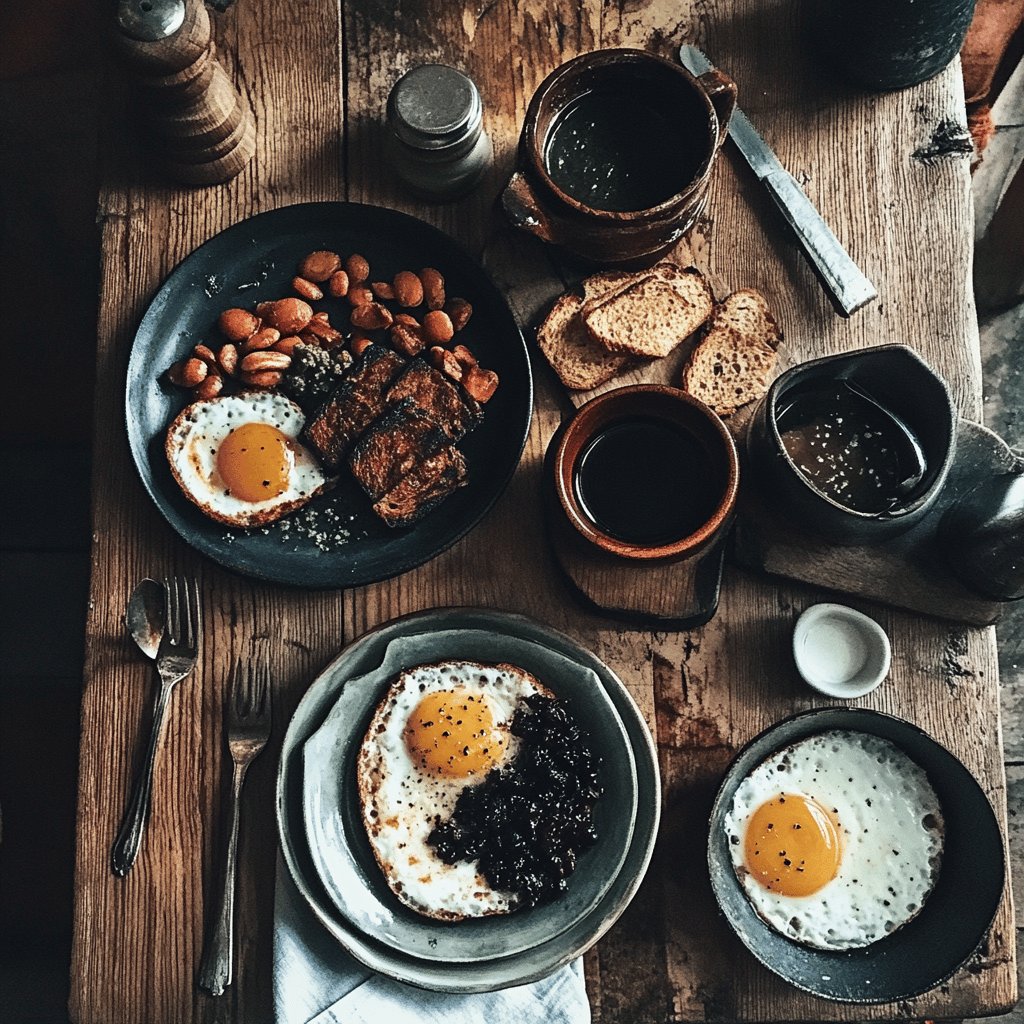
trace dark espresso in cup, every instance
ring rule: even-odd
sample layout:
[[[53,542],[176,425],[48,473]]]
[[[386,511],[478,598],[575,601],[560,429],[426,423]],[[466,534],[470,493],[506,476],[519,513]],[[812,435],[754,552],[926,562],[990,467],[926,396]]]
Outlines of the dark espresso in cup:
[[[548,131],[544,147],[544,165],[557,187],[589,207],[609,211],[640,211],[655,207],[684,190],[696,177],[707,148],[707,128],[696,115],[704,111],[695,104],[689,119],[683,103],[670,110],[664,96],[642,91],[601,89],[589,91],[571,102],[557,116]]]
[[[726,486],[720,466],[716,467],[701,441],[682,427],[662,419],[650,417],[633,417],[612,423],[591,439],[576,462],[573,483],[579,506],[601,531],[618,540],[644,545],[662,545],[690,536],[711,518]]]
[[[570,524],[588,543],[612,556],[636,561],[701,559],[715,548],[727,531],[735,508],[739,468],[734,441],[721,420],[708,407],[680,390],[662,385],[631,385],[606,392],[582,406],[559,434],[551,461],[556,495]]]

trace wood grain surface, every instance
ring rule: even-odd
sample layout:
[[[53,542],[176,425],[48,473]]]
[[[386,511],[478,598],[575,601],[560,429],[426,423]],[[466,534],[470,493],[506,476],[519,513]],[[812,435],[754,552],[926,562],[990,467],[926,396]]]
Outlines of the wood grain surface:
[[[497,218],[492,204],[508,172],[525,105],[547,71],[583,50],[616,45],[642,46],[668,55],[683,40],[699,43],[739,82],[741,103],[877,286],[881,299],[848,322],[836,317],[758,184],[727,147],[714,175],[708,216],[693,233],[688,248],[721,289],[750,286],[763,290],[784,326],[790,361],[896,340],[912,344],[949,380],[961,415],[980,417],[978,333],[970,287],[971,217],[968,168],[965,158],[914,159],[943,119],[964,119],[958,68],[896,95],[865,95],[833,82],[802,43],[809,6],[790,0],[603,4],[529,1],[470,4],[244,2],[214,20],[218,54],[257,115],[257,156],[231,184],[207,190],[170,189],[125,131],[124,87],[116,68],[109,71],[101,211],[103,250],[96,399],[92,578],[82,725],[71,1015],[80,1024],[270,1021],[274,858],[273,779],[284,724],[309,682],[343,642],[396,615],[437,605],[472,604],[526,612],[578,637],[621,674],[657,734],[665,783],[664,824],[651,872],[624,918],[587,957],[587,982],[596,1021],[839,1020],[972,1016],[1006,1010],[1016,998],[1010,887],[986,944],[965,970],[933,993],[896,1006],[848,1007],[797,993],[754,962],[716,914],[702,867],[708,808],[718,777],[739,745],[781,716],[816,703],[797,678],[787,651],[792,623],[820,593],[727,567],[719,613],[704,629],[686,634],[636,632],[581,610],[562,586],[543,541],[539,482],[545,446],[570,405],[539,362],[535,422],[520,469],[497,507],[469,537],[429,565],[383,584],[343,593],[304,593],[250,583],[201,560],[170,532],[146,497],[131,465],[123,429],[124,373],[133,330],[150,296],[174,264],[209,236],[248,215],[292,202],[344,198],[395,206],[430,220],[480,253],[525,324],[582,271],[528,238],[513,237]],[[961,629],[865,603],[893,640],[893,669],[885,685],[861,703],[917,721],[967,763],[1006,822],[993,631]],[[447,207],[421,206],[400,195],[385,162],[380,127],[388,88],[415,63],[438,60],[464,67],[480,85],[497,160],[475,195]],[[120,616],[136,579],[169,572],[195,572],[204,590],[206,629],[202,666],[178,691],[155,781],[153,817],[139,862],[126,880],[114,879],[107,864],[153,688],[146,667],[125,640]],[[195,990],[205,911],[223,828],[222,700],[230,661],[258,646],[267,646],[275,669],[276,738],[252,769],[243,806],[236,983],[217,1001]]]

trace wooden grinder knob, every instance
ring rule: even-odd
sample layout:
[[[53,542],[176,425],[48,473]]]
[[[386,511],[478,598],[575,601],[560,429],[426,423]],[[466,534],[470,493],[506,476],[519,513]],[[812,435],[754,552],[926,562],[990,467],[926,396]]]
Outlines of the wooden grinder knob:
[[[180,182],[199,185],[226,182],[238,174],[255,153],[255,126],[251,112],[214,56],[210,20],[202,0],[120,0],[117,8],[115,42],[120,55],[138,80],[143,114],[161,152],[162,163],[168,174]]]

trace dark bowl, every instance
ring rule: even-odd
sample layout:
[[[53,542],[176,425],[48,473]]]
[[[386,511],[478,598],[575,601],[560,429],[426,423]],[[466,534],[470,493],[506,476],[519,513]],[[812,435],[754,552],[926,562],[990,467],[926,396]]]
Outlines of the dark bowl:
[[[687,195],[700,189],[707,177],[718,148],[720,128],[718,112],[699,80],[683,65],[643,50],[621,48],[594,51],[576,57],[553,70],[538,88],[531,100],[524,122],[519,148],[520,160],[555,198],[571,212],[602,219],[609,224],[629,225],[655,218],[672,218]],[[637,95],[671,96],[678,119],[692,130],[695,146],[703,152],[703,159],[690,180],[681,180],[675,193],[648,209],[632,210],[606,210],[590,206],[564,190],[551,176],[544,156],[550,131],[561,112],[582,95],[601,88]],[[657,139],[637,138],[637,146],[657,145]]]
[[[945,382],[910,348],[903,345],[884,345],[844,355],[827,357],[799,364],[778,377],[755,409],[749,430],[747,446],[752,468],[768,500],[787,516],[794,515],[814,531],[839,544],[866,544],[887,539],[908,529],[927,514],[942,489],[954,457],[957,419]],[[893,508],[879,513],[860,512],[844,506],[822,493],[802,474],[785,449],[776,420],[789,394],[812,383],[845,380],[857,383],[910,425],[922,445],[927,468],[919,484]]]
[[[843,1002],[873,1004],[912,998],[946,981],[979,946],[993,920],[1002,895],[1005,878],[1004,846],[995,814],[977,781],[957,758],[916,726],[897,718],[865,709],[823,708],[793,715],[760,734],[739,752],[724,777],[711,812],[708,857],[711,881],[719,906],[740,939],[761,963],[792,985],[815,995]],[[880,736],[894,743],[925,771],[941,803],[946,825],[945,843],[938,882],[916,918],[883,939],[859,950],[827,951],[805,947],[782,936],[758,917],[745,895],[733,869],[724,820],[739,784],[755,767],[778,750],[798,740],[834,728]]]

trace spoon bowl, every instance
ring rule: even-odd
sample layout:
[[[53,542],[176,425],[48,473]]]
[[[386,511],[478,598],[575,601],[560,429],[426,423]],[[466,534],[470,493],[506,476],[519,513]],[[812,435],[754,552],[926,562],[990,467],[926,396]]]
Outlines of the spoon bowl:
[[[162,585],[152,579],[146,578],[139,582],[131,594],[125,614],[125,623],[128,631],[139,648],[148,659],[155,660],[165,628],[166,619],[164,590]]]

